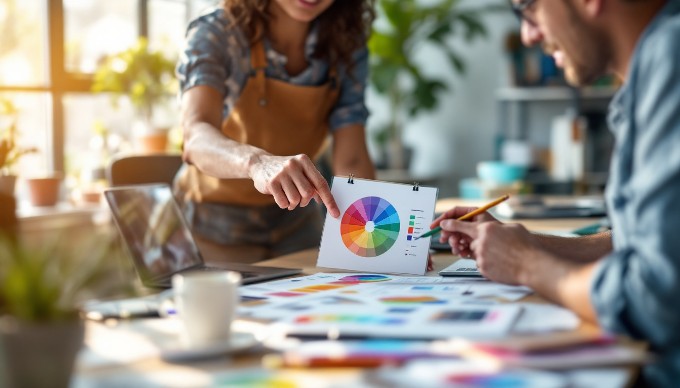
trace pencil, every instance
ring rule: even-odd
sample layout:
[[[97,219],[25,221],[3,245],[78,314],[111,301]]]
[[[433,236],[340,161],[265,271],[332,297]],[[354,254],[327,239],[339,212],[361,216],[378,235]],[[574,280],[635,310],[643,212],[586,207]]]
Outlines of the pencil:
[[[460,221],[469,219],[477,215],[482,213],[495,206],[508,199],[509,195],[506,194],[491,202],[464,215],[456,219]],[[421,235],[414,240],[421,239],[419,238],[429,237],[438,233],[442,230],[441,226],[438,226],[433,229]]]

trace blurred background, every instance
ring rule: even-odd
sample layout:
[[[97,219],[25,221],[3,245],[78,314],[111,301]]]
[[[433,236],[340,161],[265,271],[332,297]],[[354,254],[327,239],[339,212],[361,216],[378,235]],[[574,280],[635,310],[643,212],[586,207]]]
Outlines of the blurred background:
[[[612,143],[605,121],[606,106],[618,87],[613,79],[604,79],[588,89],[569,88],[551,59],[536,49],[523,48],[518,38],[519,23],[504,0],[401,0],[377,0],[378,15],[369,47],[372,57],[367,102],[371,115],[368,127],[370,152],[380,169],[378,179],[439,186],[441,197],[485,198],[503,192],[550,194],[600,194],[604,187]],[[59,200],[80,203],[100,201],[97,194],[106,184],[104,172],[112,157],[120,153],[179,152],[181,137],[173,72],[188,21],[216,2],[204,0],[0,0],[0,134],[14,137],[15,150],[23,155],[0,167],[0,175],[18,175],[17,198],[24,198],[28,178],[58,175],[63,181]]]

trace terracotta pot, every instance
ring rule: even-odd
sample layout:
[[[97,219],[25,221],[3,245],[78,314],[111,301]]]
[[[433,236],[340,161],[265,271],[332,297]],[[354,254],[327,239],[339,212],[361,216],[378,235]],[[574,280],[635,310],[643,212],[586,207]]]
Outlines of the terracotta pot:
[[[162,153],[167,151],[168,145],[168,136],[167,132],[157,132],[137,136],[137,139],[139,147],[139,151],[146,154],[155,153]]]
[[[53,206],[58,203],[60,195],[62,177],[56,175],[51,177],[29,178],[25,179],[27,187],[30,201],[33,206]]]
[[[77,354],[84,342],[84,324],[81,320],[76,318],[64,321],[44,323],[26,322],[19,321],[10,317],[1,317],[0,322],[0,362],[4,362],[4,367],[0,364],[0,369],[4,372],[0,378],[0,386],[7,387],[33,387],[37,388],[48,387],[68,387],[73,371],[73,367]]]

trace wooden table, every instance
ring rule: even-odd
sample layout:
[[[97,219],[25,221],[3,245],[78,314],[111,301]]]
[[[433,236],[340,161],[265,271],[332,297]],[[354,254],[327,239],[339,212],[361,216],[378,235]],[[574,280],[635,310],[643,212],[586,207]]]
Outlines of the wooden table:
[[[159,357],[153,356],[135,360],[127,363],[101,365],[81,357],[79,361],[72,386],[77,387],[114,386],[184,386],[188,384],[202,385],[202,381],[212,374],[218,373],[242,371],[261,366],[263,357],[273,352],[262,347],[258,347],[234,357],[225,356],[199,362],[185,363],[171,363],[162,361]],[[283,369],[283,374],[300,375],[321,381],[331,381],[340,386],[351,386],[363,370],[348,368],[340,369]],[[315,267],[318,251],[314,249],[299,252],[259,263],[256,265],[290,268],[302,268],[304,274],[313,274],[319,272],[333,272],[333,270]],[[532,230],[541,231],[552,229],[570,229],[586,225],[593,220],[539,220],[524,223]],[[437,276],[437,272],[459,258],[449,253],[437,253],[432,255],[434,270],[427,273],[430,276]],[[439,203],[437,211],[443,211],[455,205],[470,205],[469,201],[446,200]],[[103,325],[95,322],[87,322],[89,336],[101,335]],[[597,326],[584,322],[576,331],[588,332],[599,331]],[[528,301],[546,303],[542,298],[533,294],[522,301]],[[125,322],[118,322],[116,328],[122,328],[135,323]],[[637,370],[631,368],[627,372],[631,382]],[[118,345],[133,348],[135,344],[130,342]],[[89,342],[103,339],[90,337]]]

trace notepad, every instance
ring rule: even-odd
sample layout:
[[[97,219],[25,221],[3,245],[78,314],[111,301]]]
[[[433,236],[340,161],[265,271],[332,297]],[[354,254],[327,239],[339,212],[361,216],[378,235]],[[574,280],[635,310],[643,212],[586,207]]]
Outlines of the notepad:
[[[421,275],[425,273],[430,242],[430,238],[415,239],[428,230],[433,219],[437,192],[436,188],[369,180],[335,176],[332,182],[332,193],[341,212],[340,218],[326,217],[317,265],[323,267],[372,272]]]

